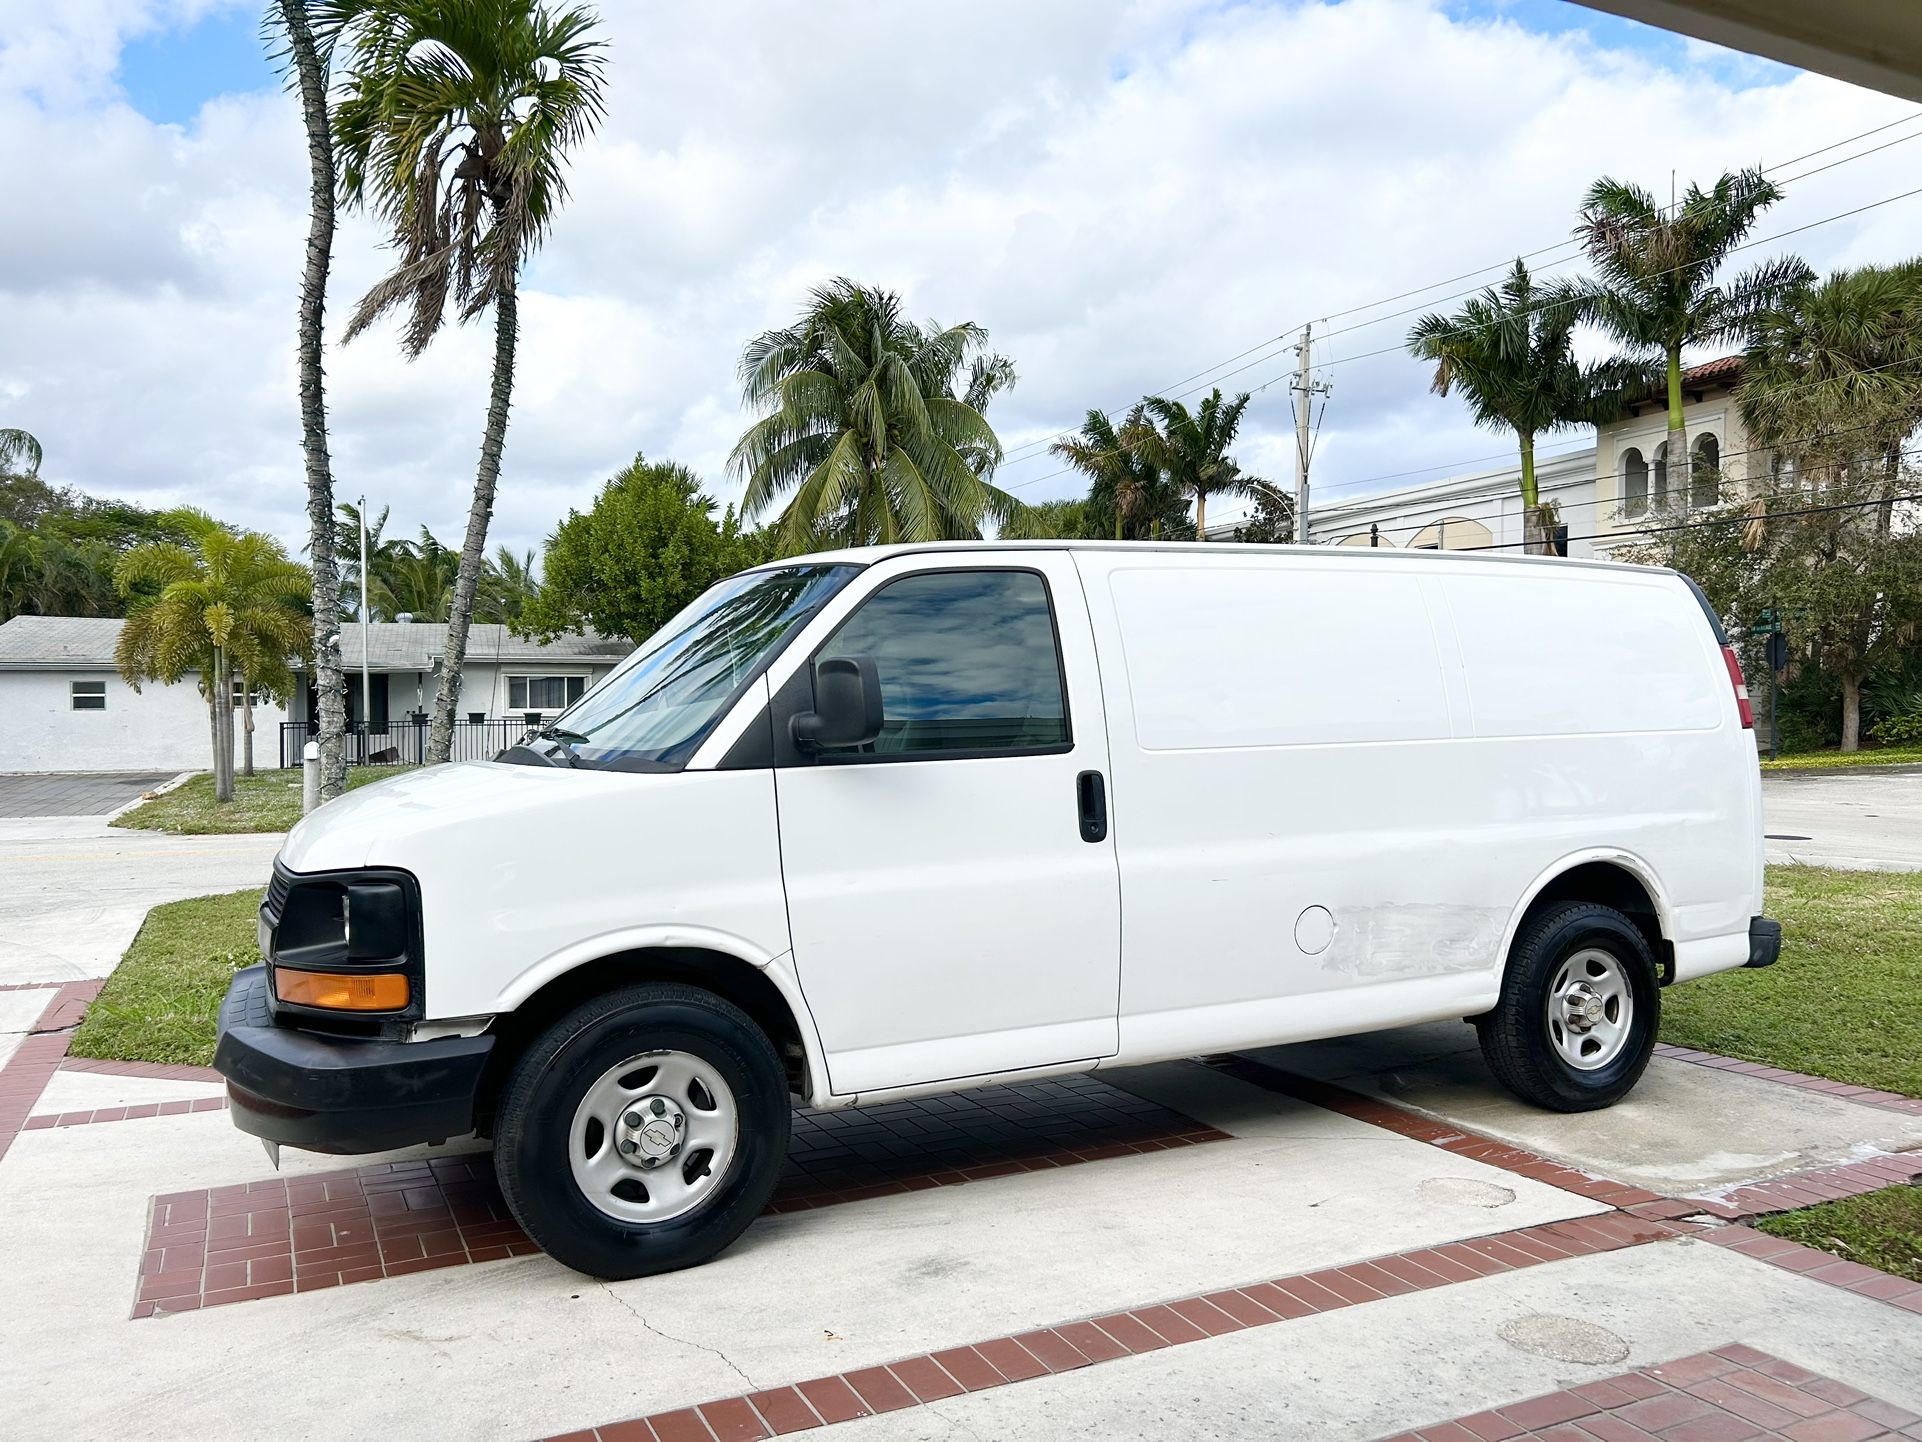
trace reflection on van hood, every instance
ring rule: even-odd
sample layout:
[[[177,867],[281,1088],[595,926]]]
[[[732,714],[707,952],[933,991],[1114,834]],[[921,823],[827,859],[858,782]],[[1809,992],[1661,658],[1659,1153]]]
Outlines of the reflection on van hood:
[[[425,767],[353,790],[304,818],[288,835],[279,859],[294,872],[334,870],[370,865],[408,866],[407,857],[433,836],[454,828],[487,828],[499,836],[502,846],[524,849],[537,843],[542,829],[535,814],[549,802],[575,793],[585,786],[604,785],[608,774],[559,768],[519,766],[477,761]]]

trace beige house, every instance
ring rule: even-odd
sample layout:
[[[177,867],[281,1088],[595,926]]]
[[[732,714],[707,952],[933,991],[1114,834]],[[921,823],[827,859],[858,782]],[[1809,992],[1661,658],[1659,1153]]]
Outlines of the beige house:
[[[1767,488],[1772,458],[1751,448],[1732,394],[1743,365],[1741,356],[1729,356],[1691,367],[1684,372],[1685,419],[1693,466],[1671,465],[1667,452],[1666,397],[1659,391],[1629,407],[1623,418],[1598,428],[1591,443],[1570,445],[1550,439],[1538,450],[1537,483],[1541,498],[1559,508],[1561,546],[1574,557],[1606,557],[1618,546],[1647,537],[1652,529]],[[1521,549],[1525,541],[1518,463],[1311,507],[1309,539],[1318,544],[1434,549]],[[1231,538],[1233,522],[1209,528],[1212,538]]]

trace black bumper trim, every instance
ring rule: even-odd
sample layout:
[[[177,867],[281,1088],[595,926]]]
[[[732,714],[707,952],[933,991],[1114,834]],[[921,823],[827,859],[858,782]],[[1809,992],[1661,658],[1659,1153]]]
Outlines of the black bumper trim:
[[[226,1078],[232,1118],[240,1130],[275,1142],[317,1152],[352,1154],[381,1151],[463,1135],[474,1130],[477,1091],[495,1040],[491,1035],[404,1042],[328,1037],[273,1024],[269,1011],[267,969],[263,964],[238,972],[221,1006],[214,1067]]]
[[[1775,964],[1779,957],[1782,937],[1782,928],[1780,922],[1761,916],[1751,918],[1749,929],[1750,957],[1744,964],[1746,968],[1762,968]]]

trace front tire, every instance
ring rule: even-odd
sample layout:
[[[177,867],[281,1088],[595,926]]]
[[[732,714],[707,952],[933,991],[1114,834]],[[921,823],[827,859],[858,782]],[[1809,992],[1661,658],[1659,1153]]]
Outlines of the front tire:
[[[1659,1023],[1660,994],[1654,958],[1642,933],[1622,912],[1594,903],[1565,903],[1551,907],[1525,923],[1514,944],[1497,1007],[1475,1020],[1483,1055],[1499,1081],[1520,1099],[1552,1111],[1578,1112],[1610,1106],[1635,1087],[1652,1055]]]
[[[732,1243],[763,1210],[779,1177],[788,1144],[790,1113],[785,1071],[770,1040],[742,1011],[713,994],[683,985],[642,984],[598,996],[556,1022],[519,1059],[504,1090],[495,1137],[495,1170],[510,1210],[530,1237],[559,1262],[591,1276],[616,1281],[699,1265]]]

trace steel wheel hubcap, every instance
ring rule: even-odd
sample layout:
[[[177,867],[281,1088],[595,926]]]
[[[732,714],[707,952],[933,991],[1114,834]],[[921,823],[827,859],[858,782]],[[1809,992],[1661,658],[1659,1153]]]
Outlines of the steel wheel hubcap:
[[[1560,1057],[1577,1070],[1596,1070],[1615,1060],[1626,1047],[1632,1031],[1634,997],[1622,962],[1612,954],[1595,947],[1573,953],[1558,967],[1548,992],[1547,1025],[1550,1040]]]
[[[733,1093],[718,1071],[704,1060],[686,1052],[666,1050],[635,1055],[607,1069],[588,1089],[576,1109],[569,1136],[571,1175],[588,1201],[606,1215],[628,1223],[659,1223],[684,1214],[711,1197],[727,1174],[738,1145],[738,1112]]]

